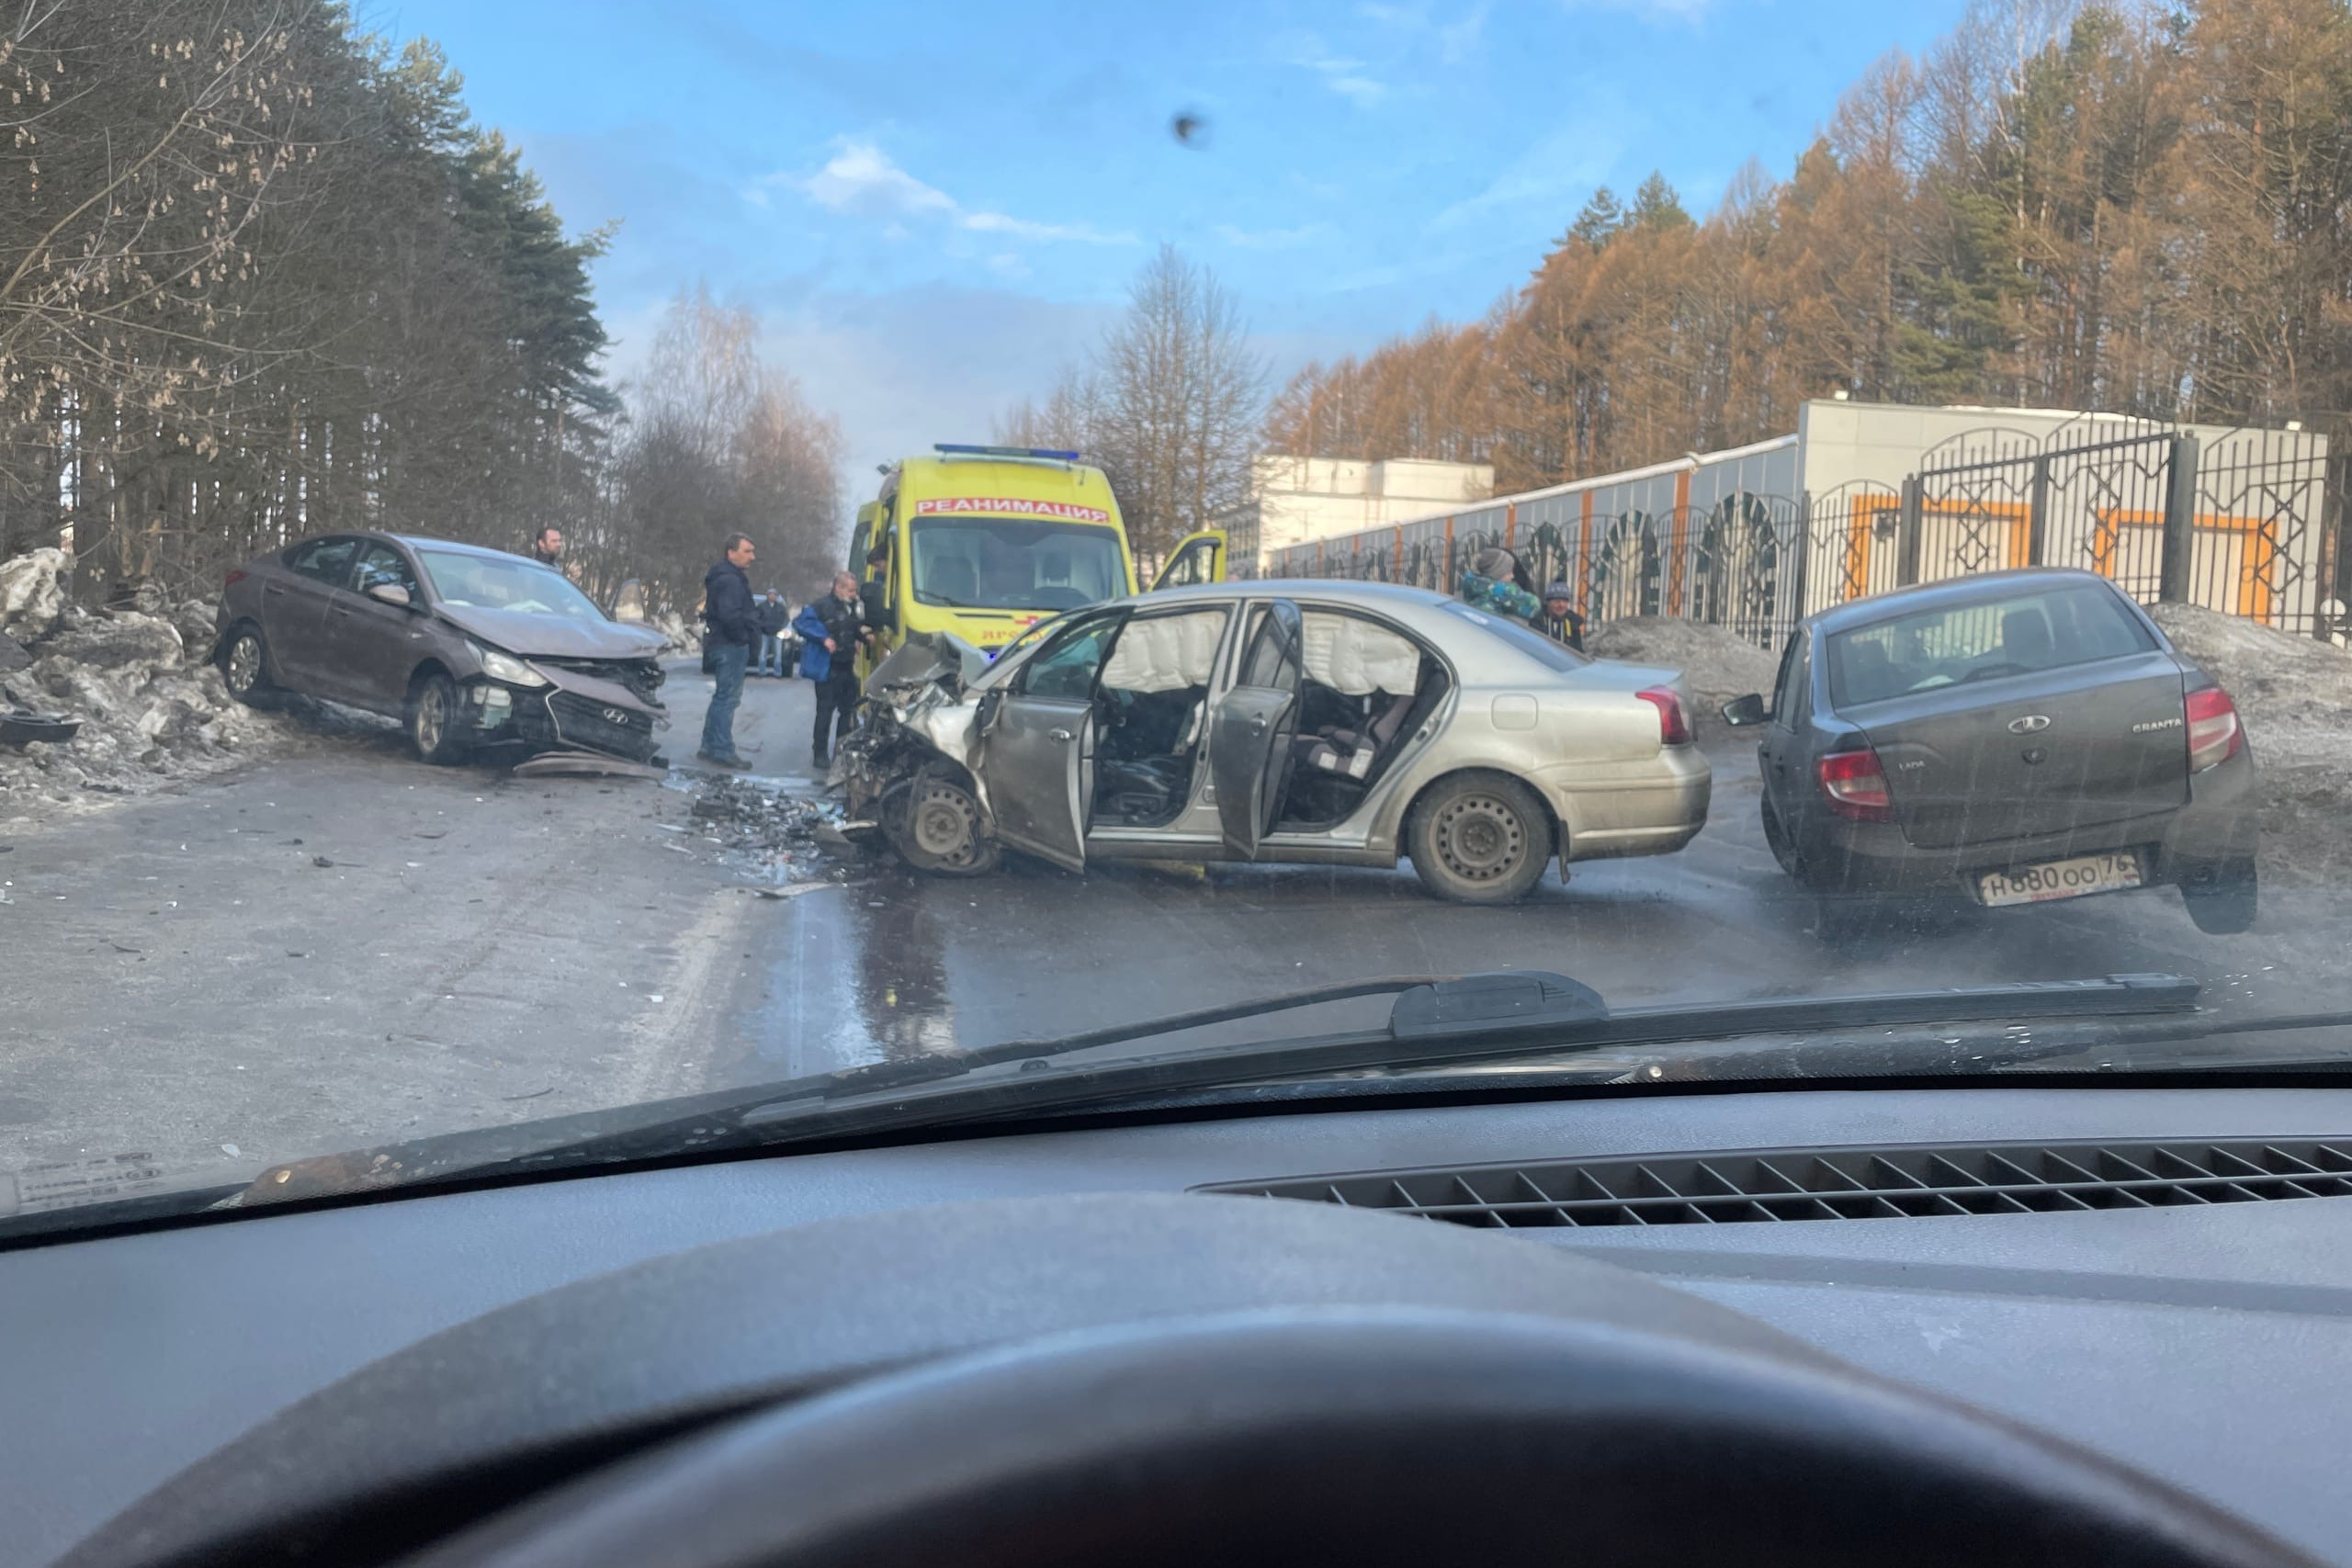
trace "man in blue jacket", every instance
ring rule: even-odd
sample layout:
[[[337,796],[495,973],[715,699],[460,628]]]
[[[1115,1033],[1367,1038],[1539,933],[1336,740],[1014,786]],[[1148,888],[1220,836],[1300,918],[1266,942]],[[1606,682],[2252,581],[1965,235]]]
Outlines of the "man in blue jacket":
[[[871,639],[871,630],[865,626],[857,580],[846,571],[836,574],[829,592],[801,611],[793,626],[802,638],[801,671],[818,684],[812,754],[815,766],[830,766],[836,718],[844,736],[854,725],[860,694],[854,662],[859,645]]]
[[[733,534],[728,539],[723,558],[709,569],[705,581],[705,614],[715,652],[715,687],[707,714],[698,757],[718,766],[735,770],[747,765],[737,752],[732,734],[733,717],[740,703],[749,658],[758,629],[753,598],[746,570],[753,561],[756,548],[747,536]]]

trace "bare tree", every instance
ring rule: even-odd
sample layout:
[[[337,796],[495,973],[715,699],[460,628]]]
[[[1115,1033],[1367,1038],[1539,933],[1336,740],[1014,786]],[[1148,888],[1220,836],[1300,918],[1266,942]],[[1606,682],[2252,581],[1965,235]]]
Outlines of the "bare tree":
[[[629,389],[633,425],[621,457],[613,571],[639,578],[656,606],[684,612],[697,603],[702,577],[727,535],[741,531],[762,547],[760,575],[800,591],[833,563],[842,531],[840,506],[841,435],[834,421],[808,407],[795,381],[763,358],[759,321],[749,310],[721,306],[701,287],[680,294],[668,309],[643,377]]]

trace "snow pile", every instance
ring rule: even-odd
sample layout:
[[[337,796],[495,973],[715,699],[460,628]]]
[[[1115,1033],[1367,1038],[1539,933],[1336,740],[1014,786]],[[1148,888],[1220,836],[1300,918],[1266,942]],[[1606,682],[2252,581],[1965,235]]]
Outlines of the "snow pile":
[[[2352,869],[2352,651],[2196,606],[2161,604],[2150,611],[2180,652],[2221,682],[2237,705],[2256,759],[2264,834],[2262,867],[2266,880],[2335,884]]]
[[[1645,616],[1606,622],[1590,629],[1585,638],[1587,650],[1601,659],[1680,670],[1702,724],[1721,727],[1720,705],[1750,692],[1770,696],[1777,671],[1777,659],[1724,627],[1679,619]]]
[[[63,557],[47,550],[0,564],[0,604],[7,608],[0,642],[0,707],[61,714],[83,721],[78,734],[64,743],[0,747],[0,818],[27,815],[34,807],[86,800],[95,795],[128,794],[227,767],[287,733],[283,720],[254,712],[231,698],[218,671],[204,662],[211,645],[209,614],[199,622],[198,606],[184,606],[173,616],[132,611],[90,615],[71,605],[57,590]]]
[[[65,578],[69,566],[68,558],[61,549],[48,547],[0,562],[0,633],[21,644],[45,636],[66,613]]]

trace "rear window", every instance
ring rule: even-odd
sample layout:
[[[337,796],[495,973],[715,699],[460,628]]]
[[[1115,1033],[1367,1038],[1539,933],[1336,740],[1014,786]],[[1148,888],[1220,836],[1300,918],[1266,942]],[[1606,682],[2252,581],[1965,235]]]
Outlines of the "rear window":
[[[2152,651],[2154,642],[2113,591],[2095,583],[2081,583],[1908,615],[1835,634],[1827,637],[1827,670],[1832,698],[1841,708],[1968,682],[2075,666]]]
[[[1444,610],[1477,626],[1555,671],[1568,672],[1589,666],[1592,659],[1538,633],[1521,623],[1478,611],[1459,601],[1448,600],[1443,603]]]

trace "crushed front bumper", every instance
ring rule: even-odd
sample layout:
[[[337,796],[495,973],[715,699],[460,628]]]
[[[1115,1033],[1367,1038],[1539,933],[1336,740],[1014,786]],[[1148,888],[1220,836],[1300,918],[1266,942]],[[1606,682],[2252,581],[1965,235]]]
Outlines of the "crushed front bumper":
[[[527,688],[483,678],[468,682],[461,690],[468,735],[474,748],[486,750],[537,751],[556,749],[594,751],[640,763],[651,761],[659,750],[657,732],[667,726],[666,710],[658,703],[648,704],[619,683],[559,669],[544,668],[549,685]]]

